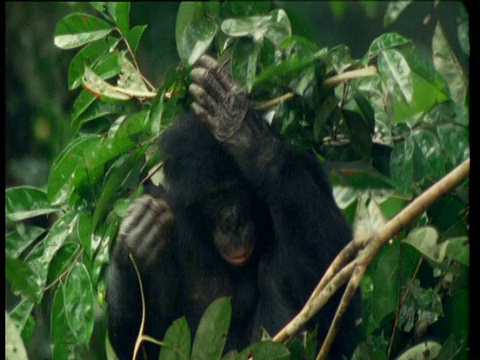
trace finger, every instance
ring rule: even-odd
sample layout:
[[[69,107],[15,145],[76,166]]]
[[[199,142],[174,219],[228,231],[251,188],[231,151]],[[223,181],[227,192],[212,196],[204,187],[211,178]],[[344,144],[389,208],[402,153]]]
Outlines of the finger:
[[[192,110],[197,117],[203,122],[207,124],[213,123],[212,122],[213,118],[212,117],[206,110],[201,107],[198,103],[194,102],[191,105]]]
[[[189,92],[192,96],[197,104],[198,104],[213,116],[218,109],[219,104],[210,95],[205,92],[203,88],[193,83],[189,87]]]
[[[217,61],[211,57],[207,55],[202,55],[198,61],[199,64],[206,69],[212,71],[215,77],[226,92],[234,91],[238,91],[240,88],[233,80],[231,76],[226,69],[225,65],[219,65]]]
[[[217,100],[220,104],[223,103],[227,95],[227,93],[220,83],[217,80],[212,71],[202,68],[195,68],[191,71],[190,75],[194,83],[201,87],[212,97]]]
[[[121,224],[119,232],[121,235],[125,235],[129,233],[133,228],[139,226],[149,205],[148,204],[151,198],[149,195],[145,195],[135,201],[129,208],[126,215],[123,220]]]

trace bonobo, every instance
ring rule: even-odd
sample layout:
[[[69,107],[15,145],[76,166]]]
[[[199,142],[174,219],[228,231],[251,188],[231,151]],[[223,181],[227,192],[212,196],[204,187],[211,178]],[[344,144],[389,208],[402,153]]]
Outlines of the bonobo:
[[[120,358],[131,358],[141,319],[141,298],[137,277],[129,257],[131,252],[140,271],[146,302],[145,333],[160,340],[173,320],[185,315],[193,332],[197,327],[201,316],[210,303],[220,296],[232,296],[232,319],[225,350],[242,349],[253,341],[259,340],[263,328],[274,336],[303,306],[331,261],[353,236],[335,202],[327,177],[313,153],[297,154],[273,134],[267,124],[252,108],[245,92],[213,58],[203,55],[191,72],[192,84],[188,90],[193,98],[192,111],[181,115],[162,135],[161,150],[164,155],[165,192],[159,199],[144,195],[130,208],[121,225],[108,275],[109,334],[113,347]],[[346,315],[332,350],[332,357],[340,359],[342,354],[349,355],[355,332],[355,305]],[[339,293],[316,317],[306,329],[311,331],[318,323],[319,339],[324,339],[339,299]],[[146,353],[156,358],[160,349],[152,344],[144,344]]]

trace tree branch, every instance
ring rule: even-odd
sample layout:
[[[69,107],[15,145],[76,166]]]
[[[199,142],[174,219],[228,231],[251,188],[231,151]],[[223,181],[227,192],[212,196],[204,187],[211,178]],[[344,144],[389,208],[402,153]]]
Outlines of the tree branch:
[[[359,236],[352,240],[339,254],[328,269],[302,310],[272,340],[279,342],[283,342],[297,333],[303,325],[317,313],[336,291],[350,279],[322,347],[318,355],[317,360],[325,359],[329,351],[337,332],[340,320],[359,286],[367,267],[377,255],[381,248],[386,243],[433,204],[439,198],[456,187],[468,177],[470,168],[470,159],[467,159],[453,170],[419,196],[386,224],[370,236]],[[356,259],[345,265],[360,249],[365,249],[359,253]]]

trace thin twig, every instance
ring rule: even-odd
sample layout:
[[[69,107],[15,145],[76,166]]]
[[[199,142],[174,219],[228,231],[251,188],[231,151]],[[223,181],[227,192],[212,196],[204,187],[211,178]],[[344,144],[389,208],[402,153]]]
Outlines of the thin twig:
[[[67,269],[60,274],[54,281],[43,289],[43,292],[46,292],[58,282],[62,279],[62,277],[66,275],[73,267],[76,264],[83,252],[83,247],[79,252],[75,257],[75,258],[72,262],[67,268]]]
[[[400,315],[401,308],[405,302],[407,298],[410,293],[410,289],[408,286],[407,288],[404,295],[399,303],[397,307],[394,325],[393,326],[392,333],[389,344],[387,354],[387,360],[390,358],[391,353],[393,345],[393,342],[396,334],[396,330],[398,323]],[[418,263],[411,280],[411,285],[413,285],[413,283],[418,274],[420,267],[423,262],[424,257],[421,257]]]
[[[138,279],[141,297],[142,313],[141,323],[140,326],[138,334],[135,342],[134,351],[132,359],[137,359],[137,355],[143,340],[143,335],[145,323],[146,311],[145,300],[142,281],[141,278],[140,273],[133,257],[132,253],[129,253],[129,257],[133,265]]]

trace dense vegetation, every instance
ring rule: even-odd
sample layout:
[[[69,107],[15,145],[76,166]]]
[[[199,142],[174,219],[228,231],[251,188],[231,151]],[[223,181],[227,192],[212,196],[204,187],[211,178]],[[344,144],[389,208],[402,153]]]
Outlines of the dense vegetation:
[[[437,21],[431,43],[432,58],[419,54],[411,40],[395,32],[386,32],[374,40],[361,58],[352,58],[346,45],[321,48],[306,36],[294,35],[288,13],[268,2],[228,3],[182,3],[178,11],[175,34],[180,63],[166,73],[160,86],[154,86],[143,74],[136,57],[146,26],[130,26],[130,3],[92,3],[91,13],[72,13],[57,22],[54,41],[57,48],[78,49],[68,68],[68,88],[76,93],[71,120],[72,137],[52,163],[46,187],[19,186],[6,189],[6,279],[19,300],[8,313],[8,344],[20,351],[31,341],[36,326],[34,314],[41,309],[49,314],[53,358],[104,358],[113,355],[105,347],[105,273],[120,220],[131,202],[142,194],[145,182],[161,182],[161,160],[156,143],[159,135],[189,103],[187,92],[189,70],[199,56],[207,51],[230,65],[233,77],[251,93],[258,108],[265,109],[275,131],[299,149],[312,148],[329,169],[336,199],[354,229],[355,237],[374,234],[418,196],[461,163],[469,164],[469,79]],[[404,225],[378,253],[361,280],[363,312],[354,359],[369,359],[406,358],[466,359],[468,354],[469,286],[469,183],[468,178],[421,212],[420,216]],[[190,334],[185,320],[175,322],[163,341],[180,351],[162,351],[161,358],[221,358],[223,333],[229,329],[229,302],[222,299],[209,309],[190,349]],[[269,342],[259,343],[239,354],[226,354],[225,359],[242,359],[255,352],[257,358],[316,358],[314,339],[310,336],[305,343],[296,340],[287,347]],[[458,21],[458,40],[468,57],[468,15],[465,10]],[[386,24],[394,23],[410,3],[391,3],[385,15]],[[205,343],[215,344],[206,355]],[[203,331],[215,325],[214,331]]]

